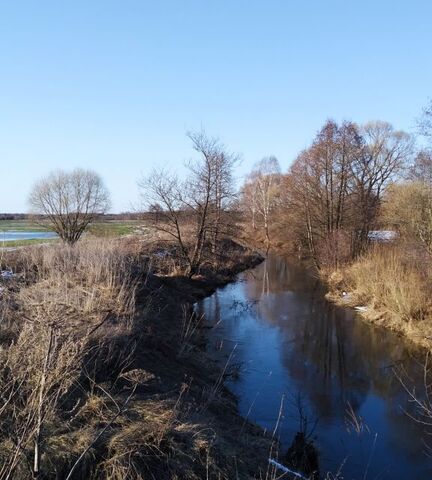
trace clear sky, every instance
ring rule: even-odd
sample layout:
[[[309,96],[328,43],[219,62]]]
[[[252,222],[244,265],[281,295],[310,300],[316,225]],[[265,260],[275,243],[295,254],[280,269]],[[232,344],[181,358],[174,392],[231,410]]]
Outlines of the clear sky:
[[[346,119],[362,122],[372,119],[388,120],[398,128],[412,131],[416,118],[432,93],[432,1],[428,0],[171,0],[75,0],[66,2],[55,0],[0,0],[0,112],[1,212],[27,211],[26,196],[34,180],[56,168],[89,167],[100,173],[111,191],[114,211],[126,211],[138,198],[136,179],[156,165],[176,168],[193,154],[184,132],[204,127],[208,133],[220,137],[229,148],[242,154],[244,160],[238,171],[239,180],[263,155],[275,154],[285,171],[298,152],[307,145],[327,118]]]

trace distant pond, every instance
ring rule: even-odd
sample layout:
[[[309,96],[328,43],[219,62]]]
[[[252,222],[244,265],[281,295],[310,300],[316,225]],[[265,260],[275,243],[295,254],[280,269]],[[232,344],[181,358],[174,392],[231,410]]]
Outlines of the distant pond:
[[[0,243],[5,242],[27,240],[39,240],[52,239],[57,238],[57,234],[53,232],[43,231],[14,231],[0,231]]]

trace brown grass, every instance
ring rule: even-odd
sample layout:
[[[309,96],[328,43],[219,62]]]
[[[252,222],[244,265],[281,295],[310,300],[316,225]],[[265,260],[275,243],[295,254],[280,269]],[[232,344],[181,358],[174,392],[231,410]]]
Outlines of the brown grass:
[[[210,275],[212,288],[229,277],[241,261],[248,261],[249,251],[229,245],[224,257],[207,260],[199,279],[193,280],[179,278],[171,285],[175,256],[164,269],[160,257],[142,249],[141,242],[87,239],[72,247],[59,244],[46,247],[35,247],[8,254],[2,260],[18,274],[13,280],[4,283],[0,313],[0,478],[67,478],[73,468],[72,478],[118,479],[123,478],[191,479],[210,478],[252,478],[259,462],[256,448],[244,450],[244,442],[256,442],[261,452],[267,443],[260,434],[244,431],[242,439],[230,431],[237,420],[239,430],[242,422],[236,417],[234,401],[223,398],[219,368],[210,365],[194,342],[199,333],[199,320],[189,314],[185,298],[199,297],[210,291],[203,275]],[[220,393],[209,408],[202,394],[216,387]],[[236,460],[241,451],[248,461]]]
[[[392,245],[376,246],[349,266],[334,272],[327,277],[331,292],[328,297],[346,305],[357,306],[366,306],[367,310],[362,314],[366,319],[383,325],[407,336],[416,342],[425,346],[429,346],[432,333],[432,301],[430,294],[432,290],[432,274],[429,258],[421,256],[407,245]],[[349,294],[347,298],[341,296],[342,290]]]
[[[382,309],[396,315],[403,321],[412,321],[423,320],[429,312],[430,306],[430,280],[426,272],[404,255],[403,251],[399,248],[377,248],[360,259],[349,268],[347,280],[349,287],[353,287],[356,296],[359,302],[369,305],[373,308]]]

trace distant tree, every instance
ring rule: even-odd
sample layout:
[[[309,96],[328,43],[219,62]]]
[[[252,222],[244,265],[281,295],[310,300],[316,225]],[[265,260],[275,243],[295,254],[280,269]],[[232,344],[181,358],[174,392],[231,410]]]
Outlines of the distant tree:
[[[421,117],[418,119],[417,124],[419,133],[427,138],[432,141],[432,98],[427,105],[423,109]]]
[[[431,186],[432,186],[432,150],[423,149],[418,152],[415,157],[413,163],[409,166],[407,178],[410,180],[424,182]]]
[[[269,250],[271,242],[270,233],[271,216],[275,210],[279,197],[281,176],[279,163],[276,157],[270,156],[264,158],[256,164],[254,169],[246,180],[243,190],[243,203],[250,211],[252,215],[252,226],[255,230],[258,220],[264,231],[265,239],[267,250]]]
[[[89,225],[97,216],[106,212],[110,204],[109,194],[100,176],[91,170],[76,169],[71,172],[59,170],[38,181],[34,186],[28,198],[32,213],[38,215],[42,222],[49,225],[52,230],[57,233],[62,240],[69,244],[75,244]]]

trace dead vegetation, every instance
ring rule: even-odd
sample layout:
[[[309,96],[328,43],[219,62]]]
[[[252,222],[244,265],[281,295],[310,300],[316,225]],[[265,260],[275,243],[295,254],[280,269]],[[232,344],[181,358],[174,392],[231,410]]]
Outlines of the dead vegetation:
[[[221,372],[216,365],[210,364],[200,345],[200,320],[192,315],[188,302],[203,296],[228,279],[238,269],[256,263],[257,257],[231,242],[226,242],[225,255],[215,261],[205,260],[196,279],[174,276],[170,263],[162,262],[159,244],[150,251],[134,240],[106,241],[87,239],[73,246],[59,245],[26,249],[8,254],[2,261],[17,274],[2,283],[0,341],[0,479],[55,478],[142,479],[258,478],[265,465],[268,441],[259,430],[249,426],[242,431],[242,422],[237,416],[235,403],[220,384]],[[170,259],[175,259],[175,251],[164,249]]]
[[[432,328],[430,321],[432,310],[430,294],[432,283],[431,265],[427,258],[422,255],[411,245],[401,243],[392,245],[377,245],[353,263],[329,274],[328,281],[330,291],[329,298],[341,304],[361,307],[363,316],[368,320],[401,333],[417,343],[427,347],[431,346]]]

